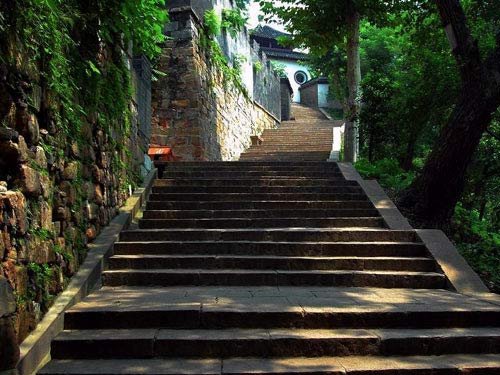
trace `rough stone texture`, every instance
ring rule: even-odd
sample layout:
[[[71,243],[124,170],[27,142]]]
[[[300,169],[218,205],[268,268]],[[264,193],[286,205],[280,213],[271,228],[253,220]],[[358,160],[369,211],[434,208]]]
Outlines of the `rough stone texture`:
[[[14,316],[8,317],[0,317],[0,372],[6,370],[12,369],[16,364],[19,359],[19,348],[17,344],[17,336],[14,323]]]
[[[292,117],[292,102],[293,90],[291,86],[290,82],[288,78],[280,78],[281,98],[281,117],[282,121],[289,121]]]
[[[166,77],[159,80],[153,87],[153,128],[152,143],[172,147],[175,156],[184,161],[193,160],[235,160],[251,144],[250,137],[254,135],[260,135],[264,129],[276,127],[280,120],[255,101],[246,97],[226,80],[211,63],[206,51],[199,44],[201,23],[189,7],[181,9],[171,9],[170,16],[172,22],[168,34],[173,38],[166,41],[159,64],[159,69],[167,73]],[[279,98],[279,83],[275,76],[277,94],[272,96]]]
[[[34,102],[39,103],[41,94],[37,75],[26,77],[26,82],[16,81],[17,74],[9,75],[8,87],[0,81],[0,91],[7,88],[7,92],[0,101],[0,234],[0,371],[13,367],[19,353],[17,344],[22,342],[37,325],[52,304],[55,297],[62,291],[85,258],[89,241],[93,240],[114,217],[129,195],[129,184],[136,182],[146,153],[147,142],[139,128],[148,119],[138,119],[138,109],[142,106],[150,107],[149,98],[144,92],[144,87],[137,84],[139,77],[133,71],[132,84],[136,90],[130,106],[132,113],[130,134],[125,134],[122,130],[104,129],[97,120],[97,115],[89,113],[79,133],[68,134],[57,127],[51,113],[47,114],[38,107],[28,106],[28,97],[39,97]],[[14,307],[12,311],[12,293],[6,293],[6,284],[15,294]],[[125,52],[124,57],[129,59],[128,66],[132,69],[131,56]],[[16,94],[15,88],[22,88],[23,95]],[[142,84],[149,77],[142,77]],[[145,97],[139,104],[138,97]]]

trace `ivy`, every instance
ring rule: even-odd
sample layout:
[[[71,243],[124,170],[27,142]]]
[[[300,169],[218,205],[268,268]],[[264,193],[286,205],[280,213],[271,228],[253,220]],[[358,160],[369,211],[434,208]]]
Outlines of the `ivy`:
[[[223,30],[229,33],[233,39],[236,38],[237,34],[243,30],[248,21],[248,17],[244,15],[242,10],[239,7],[234,9],[224,9],[222,12],[222,23],[221,25]]]
[[[209,10],[205,12],[204,19],[204,28],[201,33],[200,42],[201,46],[205,48],[212,64],[222,75],[224,78],[223,83],[226,87],[230,82],[237,89],[247,98],[249,98],[249,94],[242,80],[242,63],[245,61],[239,56],[234,56],[232,64],[230,64],[218,42],[216,37],[220,35],[222,28],[222,21],[215,11],[216,10]]]

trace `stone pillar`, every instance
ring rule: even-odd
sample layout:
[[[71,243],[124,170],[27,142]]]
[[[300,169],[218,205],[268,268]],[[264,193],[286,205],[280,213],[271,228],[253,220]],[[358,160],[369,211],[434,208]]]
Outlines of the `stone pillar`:
[[[2,276],[0,276],[0,372],[6,371],[14,369],[19,359],[19,347],[14,323],[16,308],[16,300],[12,289],[7,280]],[[10,371],[6,373],[11,373]]]
[[[198,32],[195,22],[196,17],[190,6],[170,9],[170,22],[166,27],[167,40],[163,48],[163,52],[159,62],[158,69],[167,74],[152,85],[152,133],[151,140],[152,144],[172,147],[175,155],[185,160],[202,159],[203,155],[200,145],[200,125],[199,121],[200,115],[200,96],[201,78],[198,73],[199,69],[195,66],[195,51],[196,47],[194,39]]]
[[[281,121],[288,121],[293,117],[291,109],[293,93],[293,90],[289,80],[286,76],[280,80],[281,96]]]

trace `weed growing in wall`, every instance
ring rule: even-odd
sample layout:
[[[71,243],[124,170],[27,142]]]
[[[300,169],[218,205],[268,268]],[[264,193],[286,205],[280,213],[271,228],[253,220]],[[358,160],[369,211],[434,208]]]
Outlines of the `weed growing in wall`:
[[[205,11],[203,28],[200,39],[200,44],[208,51],[207,55],[215,68],[221,73],[224,78],[224,84],[226,87],[230,83],[235,87],[247,98],[249,98],[249,94],[242,80],[242,75],[241,66],[243,61],[237,56],[234,57],[232,64],[230,64],[216,39],[220,35],[222,28],[222,20],[214,10]]]

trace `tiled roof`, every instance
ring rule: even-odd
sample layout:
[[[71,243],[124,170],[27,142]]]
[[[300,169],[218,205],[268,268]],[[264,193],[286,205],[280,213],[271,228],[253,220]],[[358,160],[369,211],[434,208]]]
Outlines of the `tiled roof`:
[[[295,60],[306,60],[308,59],[308,55],[304,53],[283,49],[279,49],[267,48],[264,47],[260,49],[269,57],[272,58],[272,57],[279,58]]]
[[[266,25],[262,26],[263,25],[258,25],[256,28],[251,31],[251,34],[260,37],[272,39],[275,39],[282,36],[289,36],[290,34],[283,32],[282,32],[271,27]]]

